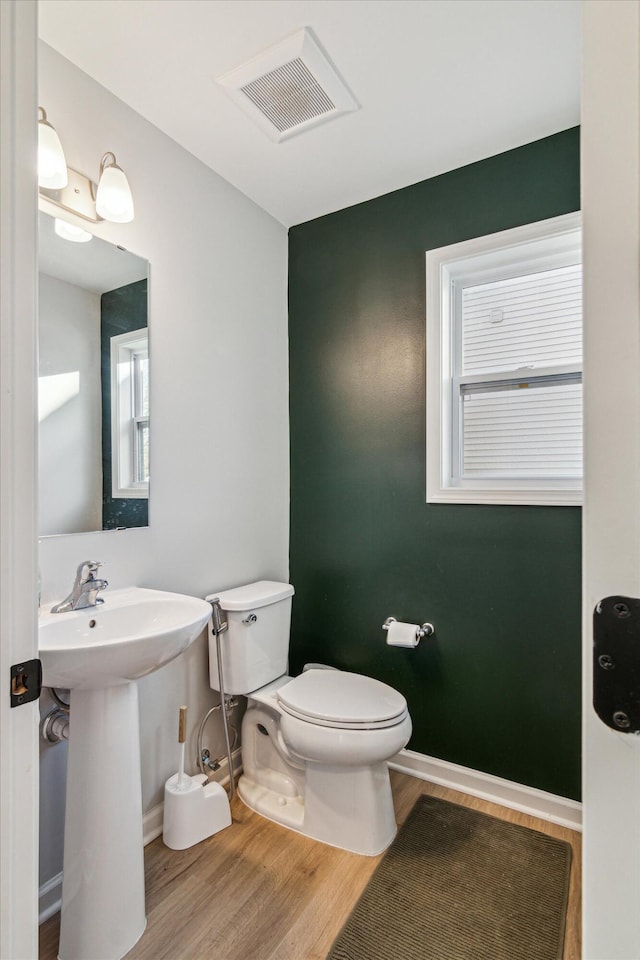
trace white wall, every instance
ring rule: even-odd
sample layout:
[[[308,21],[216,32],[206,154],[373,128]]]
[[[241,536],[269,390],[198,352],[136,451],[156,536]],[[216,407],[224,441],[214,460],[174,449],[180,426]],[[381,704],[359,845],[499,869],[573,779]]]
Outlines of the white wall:
[[[43,534],[101,530],[102,526],[102,418],[100,323],[100,295],[40,272],[39,279],[39,531]]]
[[[95,178],[102,153],[113,150],[131,183],[136,209],[135,221],[128,225],[100,224],[95,232],[150,260],[150,317],[152,422],[150,528],[43,539],[40,551],[43,607],[69,592],[77,564],[87,558],[105,561],[104,575],[113,587],[140,585],[204,596],[215,590],[261,578],[288,579],[289,476],[288,465],[287,235],[285,228],[145,120],[48,47],[40,45],[40,101],[63,141],[69,166]],[[145,812],[161,800],[164,781],[175,769],[178,706],[189,704],[190,757],[194,755],[194,727],[216,697],[208,687],[206,638],[204,634],[180,659],[139,683],[142,749],[143,805]],[[214,755],[223,754],[223,740],[214,718],[208,745]]]

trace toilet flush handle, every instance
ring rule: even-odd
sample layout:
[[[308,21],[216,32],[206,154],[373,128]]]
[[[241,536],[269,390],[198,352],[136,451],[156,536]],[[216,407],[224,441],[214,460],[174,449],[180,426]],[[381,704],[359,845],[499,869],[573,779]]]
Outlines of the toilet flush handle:
[[[252,613],[242,620],[242,624],[243,623],[247,625],[251,625],[257,622],[257,615],[254,613]]]

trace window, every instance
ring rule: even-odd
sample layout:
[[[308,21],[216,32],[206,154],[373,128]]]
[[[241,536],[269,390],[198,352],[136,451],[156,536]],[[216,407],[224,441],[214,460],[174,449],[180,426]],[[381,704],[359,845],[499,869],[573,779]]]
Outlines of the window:
[[[545,221],[427,252],[427,502],[554,504],[580,504],[582,483],[582,278],[580,213]]]
[[[149,377],[148,330],[144,328],[111,338],[112,475],[112,497],[117,498],[148,498],[149,478]]]

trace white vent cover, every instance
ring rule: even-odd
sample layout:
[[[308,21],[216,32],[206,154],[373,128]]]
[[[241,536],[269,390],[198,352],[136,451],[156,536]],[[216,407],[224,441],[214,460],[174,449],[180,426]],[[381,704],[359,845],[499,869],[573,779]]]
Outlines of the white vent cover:
[[[227,92],[274,141],[281,141],[344,113],[357,110],[358,105],[322,51],[309,28],[304,28],[271,47],[247,63],[218,78],[217,81]]]

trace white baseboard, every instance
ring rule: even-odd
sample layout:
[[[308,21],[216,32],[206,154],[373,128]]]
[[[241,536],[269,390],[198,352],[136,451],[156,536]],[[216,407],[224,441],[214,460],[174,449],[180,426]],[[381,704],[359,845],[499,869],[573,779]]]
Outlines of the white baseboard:
[[[162,834],[163,826],[163,810],[164,804],[161,802],[150,809],[143,817],[143,842],[145,846]]]
[[[61,909],[62,883],[62,872],[44,883],[39,889],[39,916],[38,923],[42,924]]]
[[[39,889],[39,924],[43,923],[61,909],[62,883],[63,875],[62,872],[44,883]],[[164,805],[162,801],[150,809],[143,817],[143,841],[145,846],[162,834]],[[221,763],[219,769],[213,773],[211,779],[216,781],[226,786],[229,781],[228,762],[226,758]],[[241,755],[241,749],[233,750],[234,773],[236,777],[242,772]]]
[[[409,750],[402,750],[389,763],[389,767],[414,777],[432,782],[527,814],[578,831],[582,828],[582,805],[578,802],[455,764]],[[39,924],[43,922],[61,909],[62,872],[40,886],[39,892]],[[158,803],[143,816],[143,836],[145,845],[162,834],[163,820],[163,803]],[[225,785],[229,782],[228,763],[225,759],[211,778]],[[241,771],[241,752],[238,748],[233,754],[234,772],[238,775]]]
[[[478,771],[409,750],[401,750],[389,763],[390,767],[403,773],[441,785],[527,814],[578,831],[582,830],[582,807],[581,803]]]

